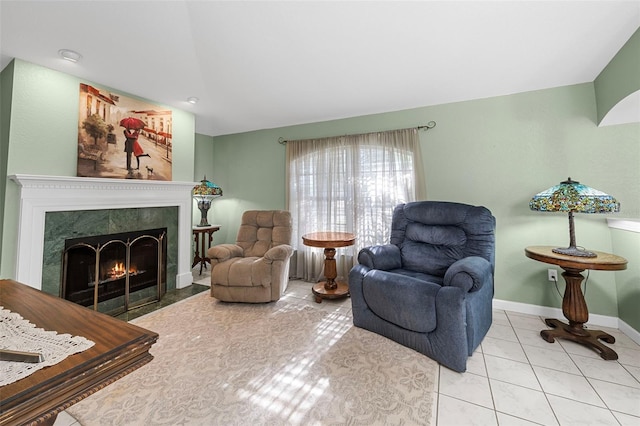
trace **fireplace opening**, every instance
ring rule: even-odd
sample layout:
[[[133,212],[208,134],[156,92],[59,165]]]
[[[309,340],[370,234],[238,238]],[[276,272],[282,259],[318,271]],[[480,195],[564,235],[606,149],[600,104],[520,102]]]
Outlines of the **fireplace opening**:
[[[61,297],[72,302],[112,315],[118,315],[131,309],[147,304],[159,301],[166,292],[166,258],[167,254],[166,227],[148,230],[66,239],[63,257]]]

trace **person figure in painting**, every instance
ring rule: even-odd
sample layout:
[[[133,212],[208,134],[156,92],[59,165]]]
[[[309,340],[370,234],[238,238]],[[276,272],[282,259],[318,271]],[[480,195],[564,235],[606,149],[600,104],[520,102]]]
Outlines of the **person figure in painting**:
[[[132,131],[126,128],[124,131],[125,139],[126,137],[124,150],[127,155],[127,169],[130,173],[132,171],[131,164],[131,156],[132,152],[136,157],[137,165],[136,170],[138,170],[140,166],[140,157],[150,157],[150,154],[145,153],[138,141],[139,134],[139,130],[135,129]]]
[[[133,172],[132,171],[131,166],[131,155],[133,151],[134,142],[137,142],[138,132],[137,130],[130,131],[132,130],[125,128],[124,133],[125,138],[124,151],[126,154],[126,167],[129,173]]]
[[[149,153],[144,153],[144,151],[138,141],[138,140],[137,136],[133,143],[133,154],[135,155],[137,164],[136,170],[140,169],[140,157],[150,157]],[[134,132],[139,133],[138,129]]]

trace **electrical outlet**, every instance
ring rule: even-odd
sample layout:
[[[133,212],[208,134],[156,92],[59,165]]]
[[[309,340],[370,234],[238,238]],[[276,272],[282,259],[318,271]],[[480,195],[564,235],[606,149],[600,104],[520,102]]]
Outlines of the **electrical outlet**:
[[[557,282],[557,270],[555,269],[548,269],[548,280],[553,282]]]

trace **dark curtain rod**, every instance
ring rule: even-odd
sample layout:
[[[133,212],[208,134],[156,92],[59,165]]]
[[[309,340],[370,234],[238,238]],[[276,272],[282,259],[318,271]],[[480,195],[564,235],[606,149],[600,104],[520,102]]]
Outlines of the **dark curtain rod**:
[[[429,121],[426,125],[420,126],[415,127],[415,129],[420,130],[428,130],[436,126],[436,122],[434,121]],[[281,137],[278,139],[278,143],[285,145],[288,141]],[[349,135],[341,135],[344,136],[351,136]],[[371,132],[374,133],[380,133],[378,132]],[[410,129],[412,128],[407,128]],[[382,132],[384,131],[379,131]]]

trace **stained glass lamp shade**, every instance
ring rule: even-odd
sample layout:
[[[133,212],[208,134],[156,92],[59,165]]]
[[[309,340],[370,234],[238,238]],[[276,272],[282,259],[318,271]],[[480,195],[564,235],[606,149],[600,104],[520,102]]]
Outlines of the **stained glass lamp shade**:
[[[203,227],[206,226],[210,226],[207,217],[208,210],[210,209],[212,199],[222,196],[223,193],[221,188],[215,184],[207,180],[205,175],[202,181],[201,179],[201,183],[193,188],[193,198],[197,201],[198,207],[201,213],[201,221],[197,226]]]
[[[620,206],[619,202],[613,197],[609,195],[572,180],[570,179],[537,194],[531,199],[529,205],[532,210],[547,212],[568,212],[569,218],[569,224],[570,240],[569,247],[565,248],[556,248],[552,250],[553,252],[572,256],[587,257],[596,257],[596,254],[576,246],[574,220],[573,213],[608,213],[619,212]]]

